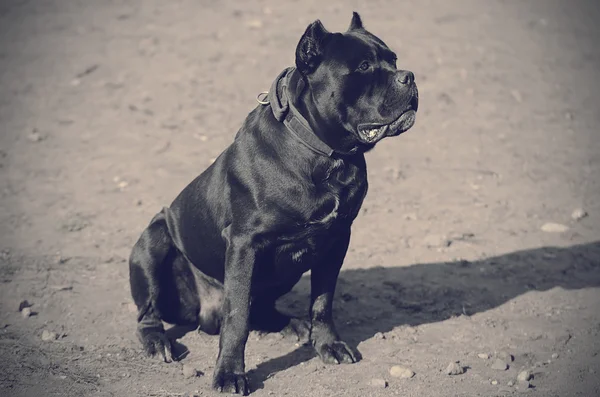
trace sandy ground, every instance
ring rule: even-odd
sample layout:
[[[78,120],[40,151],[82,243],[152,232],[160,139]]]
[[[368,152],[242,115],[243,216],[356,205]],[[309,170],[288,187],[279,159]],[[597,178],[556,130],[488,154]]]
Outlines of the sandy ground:
[[[266,1],[146,0],[2,0],[0,12],[0,396],[153,396],[216,395],[209,388],[217,351],[217,338],[191,332],[178,341],[190,351],[180,363],[164,364],[142,356],[135,335],[135,316],[128,288],[127,255],[149,219],[231,142],[244,117],[256,105],[255,94],[267,89],[278,72],[292,64],[295,45],[307,24],[318,17],[332,31],[346,30],[353,9],[361,13],[366,26],[399,53],[399,66],[415,71],[421,100],[416,127],[399,138],[386,140],[367,156],[371,189],[353,230],[353,238],[335,299],[336,318],[341,334],[362,352],[362,362],[347,366],[324,367],[308,347],[277,335],[251,335],[245,356],[255,396],[507,396],[524,392],[540,396],[600,396],[600,85],[600,7],[584,1],[313,1]],[[305,315],[309,291],[306,277],[281,303],[283,310]],[[529,390],[508,385],[523,368],[533,371]],[[408,380],[388,373],[392,365],[405,365],[417,374]],[[492,368],[501,351],[514,355],[507,371]],[[444,373],[448,363],[459,360],[467,372],[452,377]],[[193,366],[204,374],[193,379],[182,376],[181,364]],[[24,319],[18,309],[22,299],[32,304],[33,316]],[[541,227],[549,222],[565,225],[562,232],[547,232]],[[58,340],[42,341],[42,331],[56,332]],[[570,215],[580,207],[589,215],[576,221]]]

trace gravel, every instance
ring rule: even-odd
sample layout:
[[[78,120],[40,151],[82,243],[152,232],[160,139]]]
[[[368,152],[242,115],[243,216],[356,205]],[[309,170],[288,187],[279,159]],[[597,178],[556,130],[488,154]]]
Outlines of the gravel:
[[[533,376],[531,372],[527,370],[524,370],[519,373],[517,377],[517,381],[522,382],[528,381],[532,379],[533,377]]]
[[[446,374],[451,375],[459,375],[465,373],[464,368],[460,365],[458,361],[457,361],[449,363],[446,369]]]
[[[375,378],[370,380],[369,385],[376,388],[386,388],[388,385],[387,381],[383,379],[379,378]]]
[[[544,232],[551,233],[561,233],[565,232],[569,230],[569,227],[565,225],[557,223],[549,222],[541,226],[541,230]]]
[[[47,330],[43,330],[42,335],[41,337],[42,341],[53,341],[57,339],[58,338],[58,334],[54,332],[51,332]]]
[[[26,307],[21,310],[21,314],[23,318],[28,318],[30,317],[32,313],[31,308],[27,307]]]
[[[182,370],[182,372],[185,378],[190,378],[197,377],[198,375],[198,370],[194,367],[190,365],[186,364],[184,364]]]
[[[504,371],[508,369],[509,367],[509,365],[503,360],[499,358],[497,359],[496,359],[492,365],[492,369]]]
[[[578,221],[588,216],[588,214],[584,209],[580,208],[575,208],[577,209],[574,209],[571,215],[571,216],[573,220]]]
[[[409,368],[403,366],[395,365],[390,368],[389,372],[391,376],[399,378],[406,378],[404,379],[412,378],[415,374],[416,373]]]

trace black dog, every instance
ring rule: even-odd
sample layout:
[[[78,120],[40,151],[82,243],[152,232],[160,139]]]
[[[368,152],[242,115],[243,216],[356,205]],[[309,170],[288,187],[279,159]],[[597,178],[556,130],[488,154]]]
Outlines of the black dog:
[[[194,326],[210,334],[220,333],[219,353],[213,380],[214,389],[247,395],[249,391],[245,374],[244,349],[250,329],[278,332],[296,322],[275,310],[275,300],[292,289],[306,271],[311,270],[310,341],[324,363],[352,363],[356,361],[355,353],[339,338],[332,320],[332,304],[337,278],[349,245],[352,223],[358,213],[367,191],[367,175],[364,154],[384,137],[398,135],[413,126],[418,103],[418,96],[412,72],[396,69],[396,56],[383,41],[364,29],[359,15],[355,12],[347,33],[329,33],[319,20],[308,26],[296,49],[296,68],[288,68],[276,79],[265,101],[249,114],[234,141],[209,168],[188,185],[170,205],[155,216],[134,247],[130,259],[130,279],[133,298],[139,309],[137,333],[146,351],[151,355],[160,354],[166,362],[171,358],[171,346],[161,322]]]

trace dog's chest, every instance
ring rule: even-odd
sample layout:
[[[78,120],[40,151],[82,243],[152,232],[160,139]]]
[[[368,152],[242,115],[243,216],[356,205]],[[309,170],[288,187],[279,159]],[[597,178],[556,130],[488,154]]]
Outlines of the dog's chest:
[[[365,170],[358,167],[354,164],[345,162],[342,159],[333,160],[326,169],[323,175],[316,176],[318,181],[315,185],[315,196],[312,202],[313,206],[309,216],[305,223],[305,227],[312,227],[325,230],[338,223],[352,222],[359,210],[366,193],[367,183]]]
[[[336,235],[336,229],[340,228],[347,230],[357,215],[359,211],[367,191],[366,171],[364,167],[341,160],[332,160],[329,165],[314,175],[315,184],[313,189],[307,196],[297,199],[304,204],[301,212],[305,215],[294,223],[297,225],[284,236],[285,241],[293,244],[284,244],[287,255],[294,262],[300,262],[324,249]]]

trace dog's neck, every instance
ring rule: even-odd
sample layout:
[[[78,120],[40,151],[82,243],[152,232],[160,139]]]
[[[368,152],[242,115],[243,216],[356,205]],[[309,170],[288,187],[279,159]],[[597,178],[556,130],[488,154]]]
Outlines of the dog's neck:
[[[289,91],[291,95],[289,99],[299,112],[306,120],[314,133],[318,138],[329,146],[336,154],[344,156],[351,155],[361,152],[361,148],[347,131],[338,123],[331,122],[321,115],[319,111],[309,86],[304,77],[295,69],[289,80]]]

